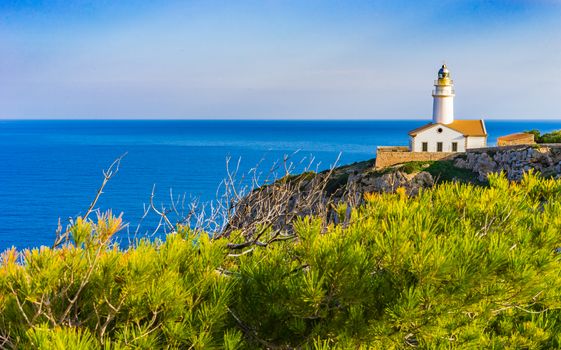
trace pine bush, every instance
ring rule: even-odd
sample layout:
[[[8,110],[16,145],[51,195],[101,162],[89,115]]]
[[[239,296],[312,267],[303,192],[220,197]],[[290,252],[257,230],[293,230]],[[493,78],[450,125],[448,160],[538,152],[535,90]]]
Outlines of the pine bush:
[[[189,349],[329,349],[484,348],[561,348],[561,180],[545,179],[529,173],[518,183],[510,182],[500,175],[490,175],[488,187],[448,182],[420,192],[416,197],[408,197],[403,190],[393,194],[366,194],[364,205],[354,209],[349,224],[324,226],[320,218],[300,218],[294,224],[296,237],[233,255],[227,244],[240,239],[244,233],[211,240],[212,235],[196,235],[185,226],[161,240],[141,240],[129,248],[119,248],[110,239],[122,226],[121,218],[108,213],[93,220],[77,219],[71,231],[73,242],[54,249],[44,247],[18,252],[14,248],[2,253],[0,271],[0,345],[5,348],[74,349],[184,348]]]

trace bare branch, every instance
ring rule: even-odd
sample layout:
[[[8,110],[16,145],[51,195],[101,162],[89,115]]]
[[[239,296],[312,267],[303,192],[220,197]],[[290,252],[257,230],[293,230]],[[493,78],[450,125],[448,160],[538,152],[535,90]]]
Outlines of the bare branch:
[[[103,193],[103,191],[108,182],[118,173],[121,161],[129,152],[126,152],[120,156],[116,159],[112,163],[107,170],[102,171],[104,177],[102,183],[98,189],[94,198],[85,213],[82,217],[85,221],[93,211],[99,199]],[[55,248],[69,241],[70,230],[73,225],[73,219],[69,219],[69,223],[63,234],[62,226],[59,218],[58,226],[55,235],[55,241],[52,248]]]

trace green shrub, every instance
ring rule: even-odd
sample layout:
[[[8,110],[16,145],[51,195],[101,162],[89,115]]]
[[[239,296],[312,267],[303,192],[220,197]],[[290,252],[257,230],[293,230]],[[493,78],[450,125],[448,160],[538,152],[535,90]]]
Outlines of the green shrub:
[[[330,178],[329,179],[326,185],[325,191],[327,195],[329,195],[333,194],[337,191],[342,189],[346,186],[348,182],[349,174],[345,173],[341,173],[341,174],[334,175]]]
[[[482,184],[478,179],[478,174],[468,169],[464,169],[460,168],[454,166],[454,160],[442,160],[433,162],[424,170],[428,172],[435,178],[437,182],[450,181],[454,181],[469,182],[478,184]]]
[[[441,160],[437,161],[414,161],[403,164],[399,169],[408,174],[419,173],[417,172],[425,171],[431,174],[438,182],[449,181],[457,181],[479,183],[477,179],[477,174],[468,169],[455,168],[453,160]]]
[[[535,142],[538,143],[561,143],[561,130],[557,130],[547,133],[543,134],[538,130],[535,130],[525,131],[534,135]]]
[[[111,215],[101,216],[96,220],[78,220],[73,230],[75,242],[56,249],[43,248],[17,252],[12,249],[2,255],[0,270],[0,343],[6,348],[75,349],[176,348],[211,349],[300,348],[304,349],[431,348],[559,348],[561,344],[561,254],[561,181],[541,178],[529,174],[519,183],[512,183],[500,176],[490,176],[488,187],[457,183],[446,183],[420,192],[418,196],[408,197],[401,191],[395,194],[368,194],[362,207],[354,209],[348,226],[324,226],[321,219],[302,218],[295,224],[296,238],[248,248],[243,251],[230,251],[227,238],[212,240],[205,235],[196,236],[183,226],[162,241],[140,240],[132,248],[120,249],[107,242],[121,226],[120,219]]]
[[[432,161],[413,161],[403,164],[403,166],[399,169],[408,174],[417,173],[424,170],[432,164],[435,163]]]

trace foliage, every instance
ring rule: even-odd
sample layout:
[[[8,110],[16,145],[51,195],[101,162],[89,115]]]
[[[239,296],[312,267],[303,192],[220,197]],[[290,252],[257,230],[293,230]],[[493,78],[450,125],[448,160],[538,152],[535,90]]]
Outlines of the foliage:
[[[477,179],[477,174],[468,169],[462,169],[454,166],[454,160],[440,160],[438,161],[412,161],[406,163],[399,169],[408,174],[416,173],[421,171],[425,171],[431,174],[438,182],[451,181],[457,181],[479,183]]]
[[[542,143],[561,143],[561,130],[556,130],[548,133],[542,134],[539,130],[533,129],[525,132],[530,133],[534,135],[535,142],[539,144]]]
[[[336,192],[336,191],[344,189],[348,182],[349,174],[345,173],[339,173],[341,174],[336,174],[330,177],[327,184],[325,188],[326,195],[330,195]]]
[[[286,175],[282,177],[276,181],[274,182],[276,183],[285,184],[283,183],[293,182],[298,183],[296,182],[308,181],[312,179],[316,176],[316,173],[312,171],[307,171],[300,174],[295,175],[293,174]]]
[[[327,170],[317,173],[313,171],[307,171],[296,175],[292,174],[284,176],[275,182],[283,184],[290,182],[299,183],[305,183],[312,180],[316,176],[326,176],[326,182],[325,191],[328,196],[338,192],[340,193],[345,190],[349,176],[349,171],[356,173],[363,172],[373,168],[375,164],[375,159],[369,159],[371,160],[362,161],[334,168],[333,171]]]
[[[404,172],[408,174],[417,173],[422,171],[429,167],[434,162],[430,161],[409,161],[411,162],[404,163],[400,169]]]
[[[294,239],[278,241],[234,254],[227,245],[244,234],[212,240],[206,235],[194,235],[188,228],[182,227],[162,241],[139,240],[132,248],[120,249],[110,243],[110,237],[123,226],[120,219],[109,213],[94,219],[76,220],[71,232],[73,241],[56,249],[42,248],[18,252],[13,249],[3,252],[0,269],[0,345],[9,348],[69,349],[187,348],[208,349],[300,348],[304,349],[481,348],[559,348],[561,344],[561,234],[561,181],[527,174],[520,183],[511,183],[501,176],[490,176],[488,188],[459,183],[444,183],[409,198],[402,190],[392,194],[366,194],[364,206],[353,209],[351,221],[346,225],[324,227],[320,219],[302,218],[297,220]]]
[[[348,173],[349,171],[350,170],[358,172],[363,172],[366,170],[373,168],[375,165],[375,158],[371,159],[369,159],[369,160],[356,162],[338,167],[336,171],[341,172]]]
[[[476,183],[480,183],[477,174],[469,169],[464,169],[456,167],[453,160],[442,160],[432,162],[425,170],[431,174],[438,182],[453,181],[459,181]]]

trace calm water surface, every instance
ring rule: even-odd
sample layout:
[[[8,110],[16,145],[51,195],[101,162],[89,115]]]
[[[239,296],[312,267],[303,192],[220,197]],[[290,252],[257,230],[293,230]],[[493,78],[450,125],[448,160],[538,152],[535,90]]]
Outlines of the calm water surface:
[[[264,170],[284,155],[300,150],[292,159],[296,161],[313,156],[322,169],[330,166],[341,152],[341,164],[374,158],[377,145],[406,145],[408,141],[407,131],[422,125],[427,121],[409,121],[0,121],[0,250],[13,246],[24,248],[52,244],[59,216],[63,221],[86,211],[102,179],[101,171],[120,155],[128,152],[122,163],[120,172],[109,184],[99,203],[100,208],[123,213],[133,232],[143,213],[143,204],[148,203],[152,187],[156,185],[156,202],[169,202],[170,188],[176,194],[186,194],[206,200],[214,199],[217,185],[225,177],[225,158],[241,159],[242,170],[248,170],[260,161]],[[561,121],[487,121],[489,143],[493,144],[498,136],[534,128],[546,131],[561,129]],[[156,225],[155,218],[149,218],[143,224],[141,232],[148,232]]]

